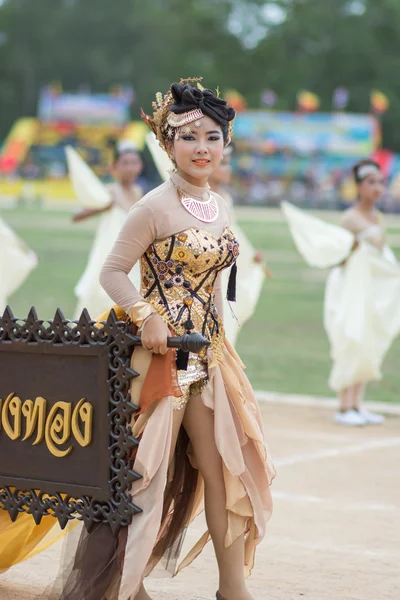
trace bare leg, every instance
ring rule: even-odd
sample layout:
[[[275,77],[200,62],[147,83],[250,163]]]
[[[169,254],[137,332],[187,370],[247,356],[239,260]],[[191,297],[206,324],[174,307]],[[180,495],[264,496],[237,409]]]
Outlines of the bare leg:
[[[353,408],[356,410],[360,410],[362,404],[365,391],[366,387],[366,383],[359,383],[354,385],[355,391],[353,399]]]
[[[175,448],[179,432],[185,412],[185,409],[174,412],[173,417],[173,425],[171,443],[170,455],[170,459],[172,458]],[[134,598],[134,600],[152,600],[146,591],[143,582],[138,592]]]
[[[340,411],[343,412],[354,409],[355,410],[359,410],[362,402],[366,386],[364,383],[360,382],[361,383],[354,384],[340,391],[339,395],[340,405]]]
[[[225,548],[225,538],[227,530],[226,492],[224,482],[222,461],[215,443],[214,428],[214,417],[212,411],[204,406],[200,396],[194,396],[189,400],[184,418],[183,424],[191,441],[198,466],[205,483],[205,508],[207,522],[215,550],[219,569],[219,591],[225,600],[254,600],[246,587],[244,575],[244,536],[240,536],[231,546]]]
[[[353,388],[356,386],[349,386],[349,387],[342,389],[339,393],[340,406],[339,408],[340,412],[345,412],[352,409],[354,404],[354,392]]]

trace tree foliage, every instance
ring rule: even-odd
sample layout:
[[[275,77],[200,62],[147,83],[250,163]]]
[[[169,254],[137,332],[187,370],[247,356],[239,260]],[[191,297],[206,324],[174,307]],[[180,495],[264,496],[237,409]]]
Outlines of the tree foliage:
[[[94,91],[104,91],[114,84],[133,83],[137,97],[132,117],[138,117],[140,105],[148,109],[156,90],[164,91],[172,81],[182,77],[203,75],[209,87],[236,88],[247,97],[250,107],[259,108],[262,89],[272,88],[280,95],[278,108],[294,110],[297,90],[307,87],[322,98],[321,110],[331,111],[332,92],[339,86],[348,88],[350,95],[349,111],[368,112],[370,89],[379,88],[389,96],[391,107],[383,119],[385,145],[400,152],[400,133],[396,128],[400,107],[399,55],[396,36],[400,28],[400,2],[395,0],[280,0],[265,3],[258,0],[113,0],[3,0],[0,5],[0,139],[20,115],[35,115],[39,92],[42,86],[52,81],[61,81],[64,89],[73,91],[81,85],[89,86]],[[279,14],[280,8],[282,19],[271,19],[271,14]]]

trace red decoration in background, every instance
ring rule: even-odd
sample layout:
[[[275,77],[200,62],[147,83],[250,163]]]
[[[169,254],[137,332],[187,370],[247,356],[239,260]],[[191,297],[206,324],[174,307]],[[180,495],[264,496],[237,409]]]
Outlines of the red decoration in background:
[[[377,149],[371,157],[375,162],[377,162],[386,178],[389,177],[392,172],[393,163],[395,158],[395,156],[393,152],[387,149]]]

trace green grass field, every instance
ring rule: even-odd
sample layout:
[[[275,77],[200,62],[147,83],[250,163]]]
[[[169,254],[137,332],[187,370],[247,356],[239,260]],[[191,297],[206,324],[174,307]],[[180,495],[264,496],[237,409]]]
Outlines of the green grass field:
[[[331,395],[327,382],[330,366],[328,342],[322,326],[322,313],[325,273],[308,267],[297,254],[285,223],[276,211],[257,211],[254,215],[248,210],[240,223],[256,247],[264,251],[267,263],[274,275],[273,280],[266,281],[256,314],[240,333],[238,350],[247,367],[249,376],[256,389],[302,394]],[[66,317],[73,315],[75,304],[73,289],[84,268],[96,226],[95,222],[73,225],[68,212],[25,209],[2,210],[1,215],[39,255],[40,265],[9,301],[15,316],[24,317],[33,304],[36,308],[41,319],[52,318],[57,307],[61,307]],[[368,388],[368,399],[398,402],[400,383],[399,361],[400,357],[400,339],[391,348],[384,365],[384,379]],[[394,219],[389,221],[389,241],[396,253],[400,255],[400,222]]]

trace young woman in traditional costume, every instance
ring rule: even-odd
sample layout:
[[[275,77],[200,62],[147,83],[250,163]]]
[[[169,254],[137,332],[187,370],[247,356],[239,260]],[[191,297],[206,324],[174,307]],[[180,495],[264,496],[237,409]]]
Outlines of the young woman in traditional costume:
[[[117,314],[130,320],[133,331],[141,333],[143,347],[134,350],[131,367],[139,374],[131,382],[131,399],[140,408],[132,423],[132,432],[140,441],[135,453],[133,467],[142,477],[133,483],[131,490],[133,500],[143,511],[133,517],[132,524],[114,535],[109,525],[96,525],[89,534],[84,527],[77,544],[73,535],[66,538],[65,558],[67,566],[51,594],[52,600],[61,583],[60,600],[149,600],[142,581],[162,559],[168,571],[176,574],[198,556],[207,542],[212,538],[219,569],[218,600],[253,600],[245,582],[254,565],[256,546],[263,538],[272,507],[270,485],[275,473],[268,457],[260,411],[238,355],[224,336],[221,277],[225,269],[231,269],[227,298],[234,300],[238,244],[231,229],[227,203],[219,196],[211,192],[206,181],[222,159],[224,147],[229,143],[234,112],[220,97],[191,79],[173,85],[164,97],[158,93],[153,117],[143,115],[162,148],[169,154],[176,167],[169,180],[148,194],[132,208],[101,273],[101,282],[107,293],[117,304]],[[167,349],[167,337],[192,332],[201,333],[210,343],[206,351],[194,355]],[[207,529],[187,555],[178,562],[185,531],[205,507]],[[128,276],[133,266],[140,262],[141,290],[133,285]]]

